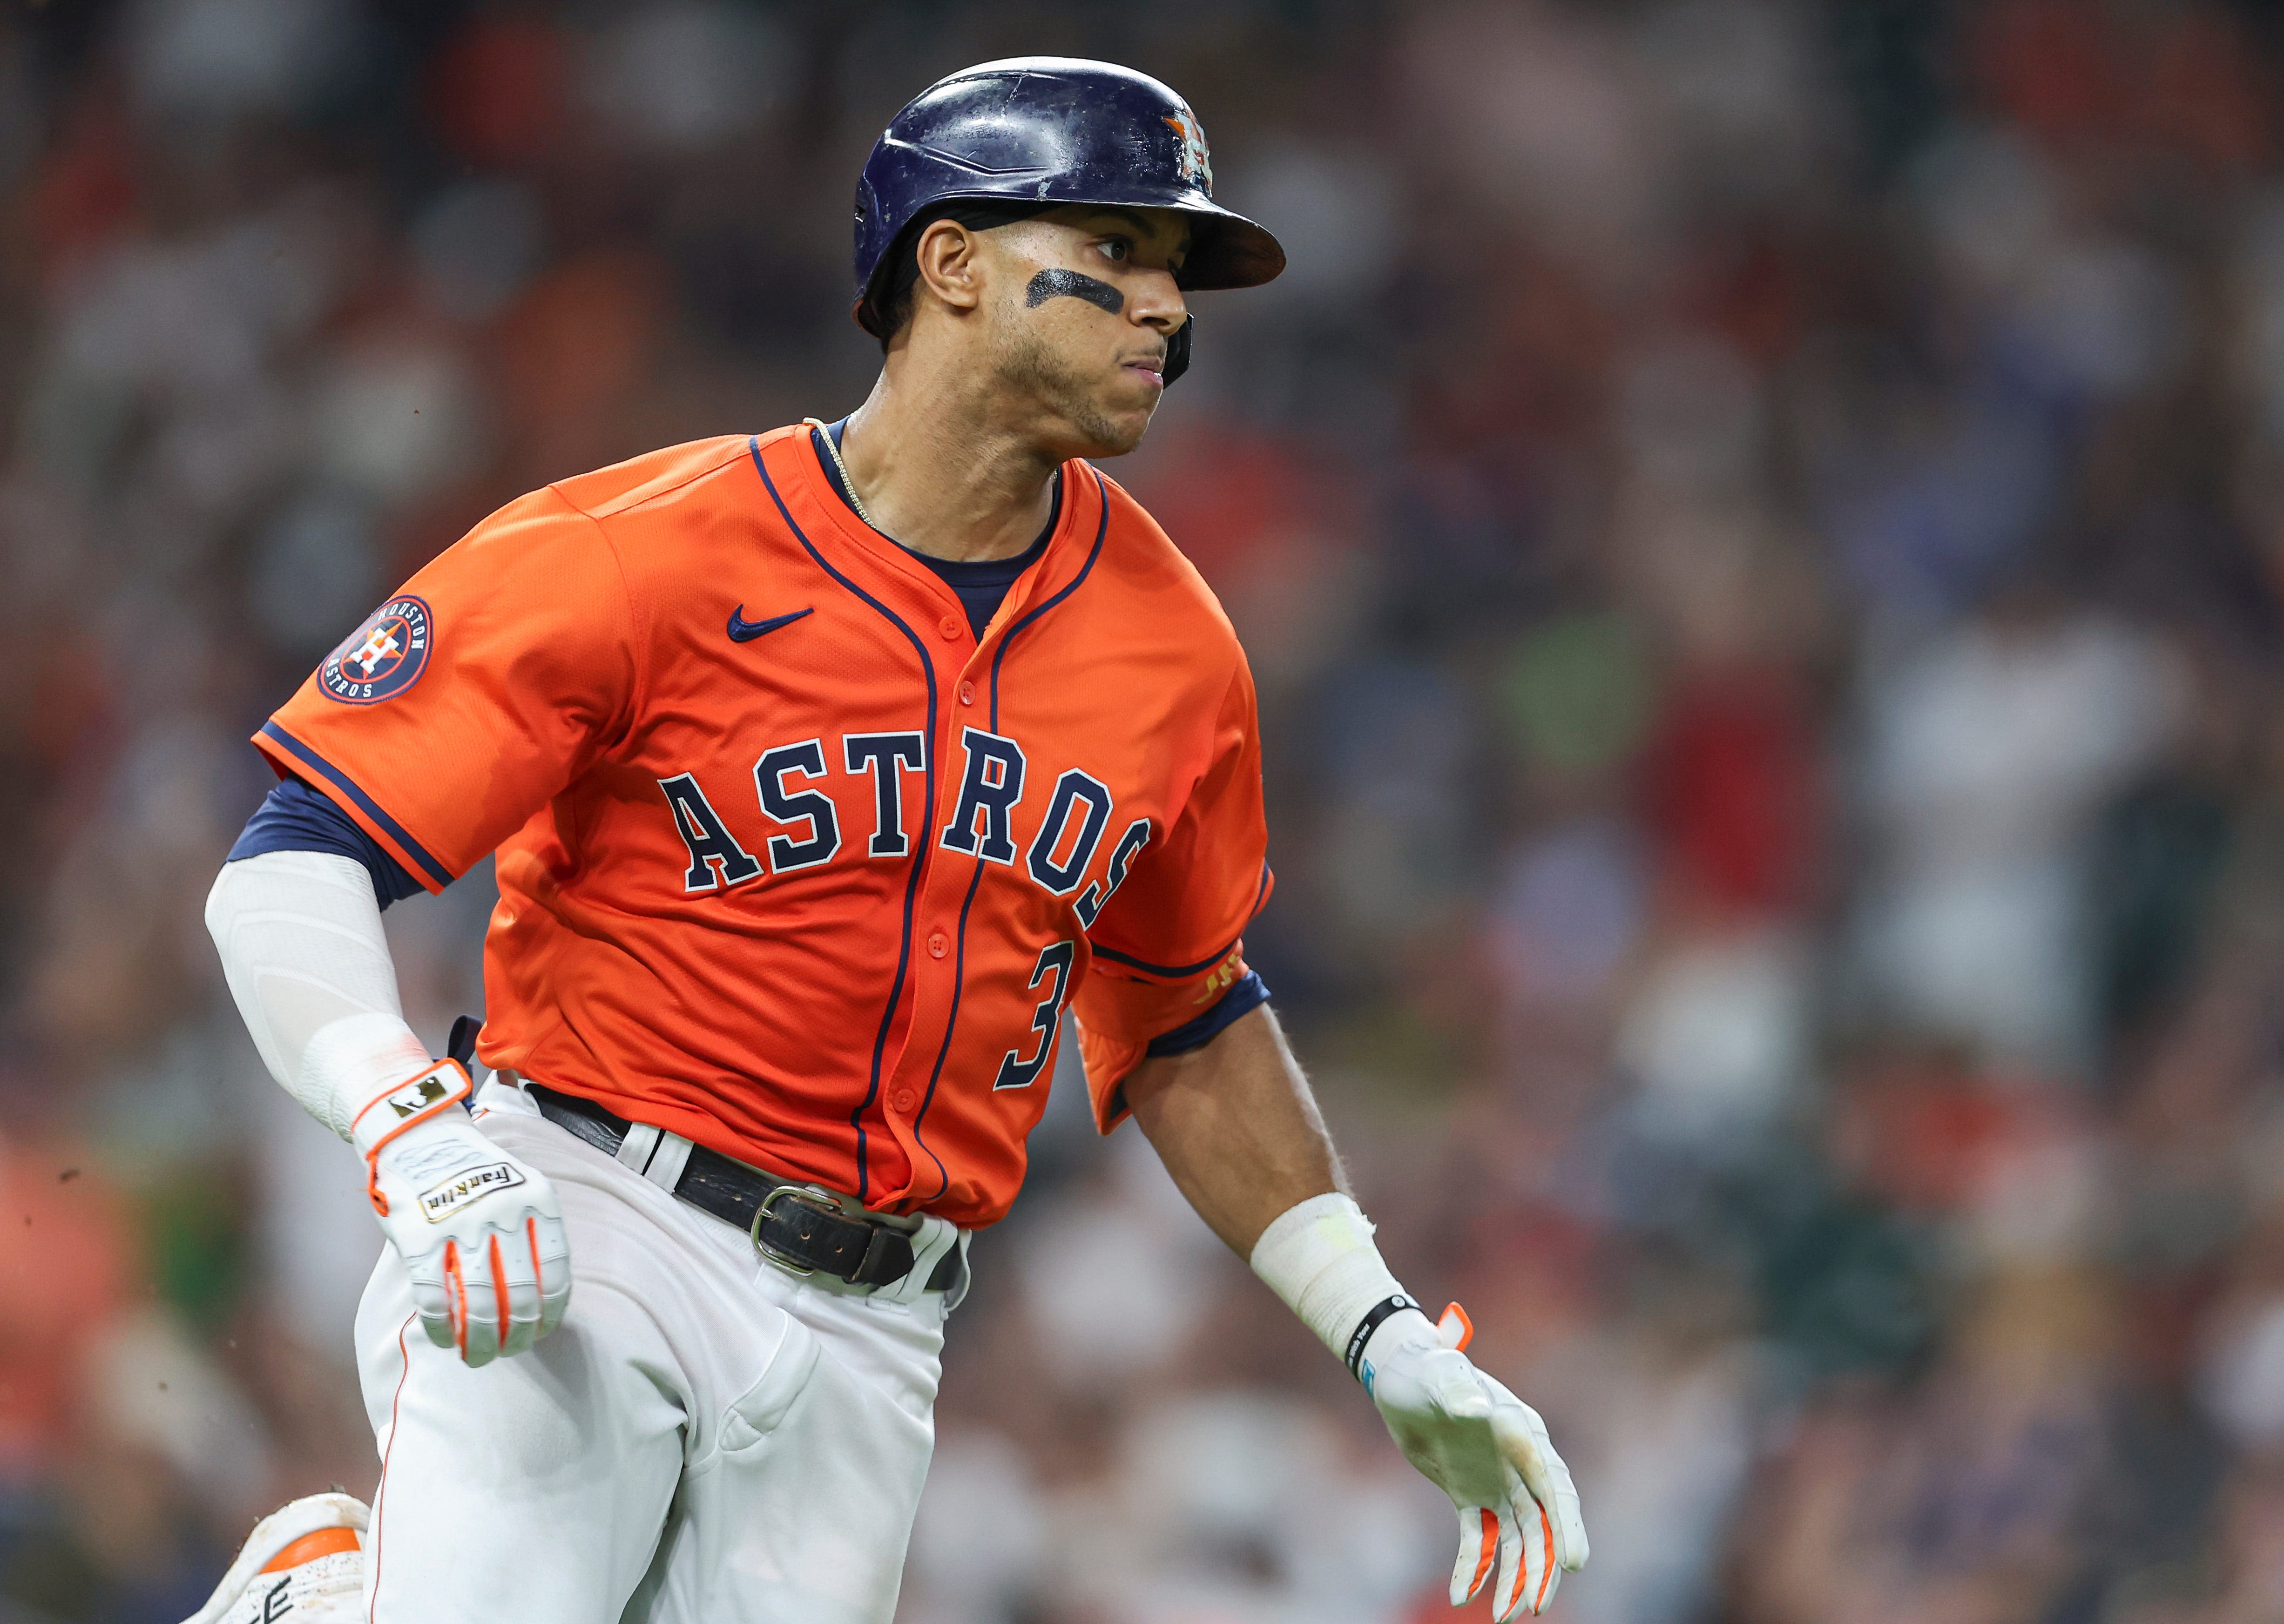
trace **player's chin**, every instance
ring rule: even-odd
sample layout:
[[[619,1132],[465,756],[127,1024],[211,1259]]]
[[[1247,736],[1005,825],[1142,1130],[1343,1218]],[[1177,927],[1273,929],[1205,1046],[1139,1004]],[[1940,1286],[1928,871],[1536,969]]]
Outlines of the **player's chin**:
[[[1158,383],[1141,385],[1122,379],[1100,398],[1089,426],[1098,445],[1088,456],[1118,456],[1132,450],[1141,442],[1163,389]]]

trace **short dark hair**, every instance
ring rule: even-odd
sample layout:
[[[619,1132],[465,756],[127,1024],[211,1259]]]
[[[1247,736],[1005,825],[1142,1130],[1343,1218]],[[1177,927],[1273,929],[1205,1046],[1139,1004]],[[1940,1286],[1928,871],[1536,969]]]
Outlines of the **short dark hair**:
[[[1017,223],[1060,206],[1053,203],[1021,203],[993,199],[950,199],[919,213],[902,230],[876,272],[863,308],[863,324],[879,339],[883,349],[911,317],[918,279],[917,243],[921,234],[935,221],[950,218],[972,230],[986,230]]]

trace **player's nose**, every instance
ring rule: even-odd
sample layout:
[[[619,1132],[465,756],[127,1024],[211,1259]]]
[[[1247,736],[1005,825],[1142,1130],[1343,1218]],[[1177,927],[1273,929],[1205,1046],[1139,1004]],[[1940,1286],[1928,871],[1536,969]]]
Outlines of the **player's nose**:
[[[1129,291],[1128,314],[1136,323],[1152,327],[1162,337],[1169,337],[1187,318],[1186,302],[1171,270],[1152,270],[1136,277]]]

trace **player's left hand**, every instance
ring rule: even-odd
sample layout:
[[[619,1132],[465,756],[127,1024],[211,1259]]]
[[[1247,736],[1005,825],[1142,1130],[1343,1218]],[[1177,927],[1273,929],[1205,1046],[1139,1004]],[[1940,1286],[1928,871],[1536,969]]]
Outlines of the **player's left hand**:
[[[1374,1332],[1358,1369],[1396,1442],[1415,1467],[1449,1495],[1459,1513],[1461,1542],[1449,1591],[1452,1606],[1460,1606],[1479,1591],[1497,1564],[1494,1616],[1502,1624],[1525,1612],[1538,1615],[1554,1597],[1560,1571],[1583,1568],[1589,1552],[1575,1486],[1538,1414],[1459,1352],[1472,1329],[1455,1304],[1435,1325],[1411,1311],[1393,1316]]]
[[[418,1315],[432,1343],[456,1350],[471,1369],[524,1351],[560,1323],[571,1292],[568,1246],[559,1198],[544,1175],[491,1142],[460,1106],[472,1087],[465,1067],[449,1058],[372,1099],[353,1123],[353,1139],[372,1169],[367,1191],[384,1233],[404,1261]]]

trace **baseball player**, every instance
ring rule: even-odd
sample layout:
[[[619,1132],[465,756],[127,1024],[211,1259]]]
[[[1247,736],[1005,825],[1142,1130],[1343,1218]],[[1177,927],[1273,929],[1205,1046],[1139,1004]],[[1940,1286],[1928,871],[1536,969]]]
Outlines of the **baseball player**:
[[[966,1285],[968,1239],[1014,1198],[1068,1009],[1102,1131],[1133,1115],[1194,1207],[1355,1373],[1407,1457],[1451,1496],[1461,1524],[1453,1603],[1492,1582],[1498,1617],[1539,1612],[1588,1552],[1573,1486],[1537,1416],[1464,1356],[1465,1315],[1430,1319],[1383,1265],[1240,939],[1270,893],[1254,692],[1244,656],[1212,593],[1145,511],[1089,460],[1130,451],[1192,352],[1187,292],[1266,283],[1285,262],[1271,233],[1214,203],[1208,144],[1189,105],[1154,79],[1102,62],[1030,58],[945,78],[899,112],[870,155],[856,196],[856,318],[885,348],[879,383],[848,418],[680,446],[555,484],[508,504],[413,577],[326,660],[254,738],[282,781],[232,850],[207,909],[231,988],[268,1066],[309,1110],[356,1148],[387,1243],[361,1303],[356,1347],[383,1471],[372,1511],[339,1495],[295,1503],[261,1526],[204,1612],[207,1620],[470,1618],[532,1624],[887,1624],[929,1457],[943,1322]],[[499,900],[485,941],[486,1021],[470,1053],[434,1058],[403,1020],[379,910],[496,853]]]

